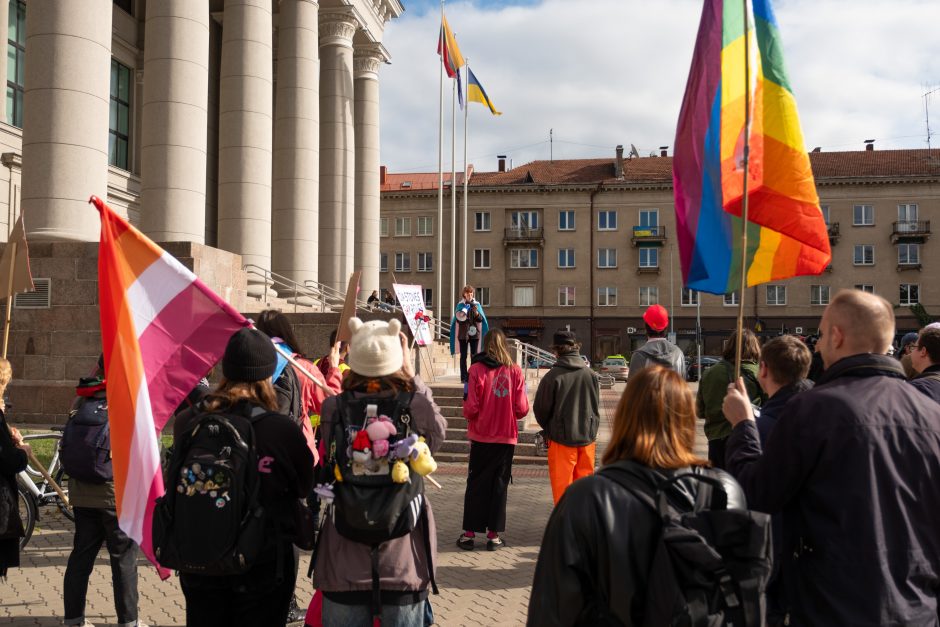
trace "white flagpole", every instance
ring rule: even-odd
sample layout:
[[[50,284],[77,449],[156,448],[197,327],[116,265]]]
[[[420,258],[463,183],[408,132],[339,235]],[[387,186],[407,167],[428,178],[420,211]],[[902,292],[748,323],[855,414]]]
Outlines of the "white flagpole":
[[[456,167],[456,148],[455,144],[456,132],[456,106],[457,82],[454,78],[452,92],[452,145],[451,196],[451,248],[450,265],[451,269],[450,286],[450,307],[452,311],[455,307],[456,281],[456,240],[457,236],[456,203],[455,175]],[[456,69],[459,73],[460,68]]]
[[[438,204],[438,214],[437,227],[439,231],[437,253],[437,261],[438,265],[436,291],[437,289],[437,317],[441,320],[446,320],[443,309],[442,274],[443,268],[442,264],[443,248],[443,160],[443,116],[444,112],[443,95],[443,79],[444,75],[443,54],[441,58],[439,81],[439,181]],[[446,42],[443,36],[444,6],[444,0],[441,0],[441,28],[440,35],[442,50]],[[441,339],[442,325],[437,325],[437,338]]]
[[[467,248],[468,214],[468,143],[468,115],[469,103],[468,99],[469,73],[469,63],[467,59],[464,86],[465,84],[464,105],[464,152],[463,169],[464,173],[463,190],[463,224],[461,265],[462,285],[468,285],[467,272],[467,264],[468,252]]]

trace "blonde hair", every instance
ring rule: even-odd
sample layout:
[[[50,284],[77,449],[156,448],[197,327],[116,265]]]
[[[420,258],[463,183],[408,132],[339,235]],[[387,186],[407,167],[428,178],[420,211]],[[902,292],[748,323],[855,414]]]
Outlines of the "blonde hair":
[[[6,388],[12,379],[12,368],[10,362],[6,359],[0,358],[0,397],[4,393]]]
[[[505,334],[499,329],[491,329],[485,335],[483,341],[483,351],[490,357],[502,365],[508,367],[512,366],[514,362],[510,354],[508,345]]]

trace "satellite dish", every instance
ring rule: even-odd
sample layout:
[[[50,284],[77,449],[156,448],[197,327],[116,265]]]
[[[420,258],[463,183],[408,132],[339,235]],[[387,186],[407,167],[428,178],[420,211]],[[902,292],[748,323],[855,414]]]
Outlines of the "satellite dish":
[[[629,155],[630,157],[639,158],[640,156],[638,151],[636,147],[631,142],[631,149]]]

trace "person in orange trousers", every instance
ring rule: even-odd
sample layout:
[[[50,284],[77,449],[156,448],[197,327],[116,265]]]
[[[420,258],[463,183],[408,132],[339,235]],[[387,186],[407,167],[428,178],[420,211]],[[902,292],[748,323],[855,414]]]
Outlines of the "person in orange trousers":
[[[556,362],[539,384],[533,406],[535,418],[543,430],[548,446],[548,466],[554,501],[558,502],[567,487],[577,479],[594,474],[596,440],[600,417],[600,389],[597,375],[586,366],[580,355],[580,344],[573,332],[561,330],[554,334],[552,349],[557,356]]]

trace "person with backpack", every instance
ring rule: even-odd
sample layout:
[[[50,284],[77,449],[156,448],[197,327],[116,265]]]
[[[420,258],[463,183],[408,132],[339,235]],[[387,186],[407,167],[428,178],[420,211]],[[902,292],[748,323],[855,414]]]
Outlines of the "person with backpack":
[[[580,344],[572,331],[559,330],[554,334],[552,350],[557,356],[556,362],[539,383],[533,404],[533,412],[538,423],[543,430],[548,449],[548,467],[554,502],[557,504],[566,488],[579,478],[593,474],[595,465],[596,440],[600,419],[600,390],[598,376],[586,366],[580,355]]]
[[[24,530],[18,507],[18,490],[15,476],[25,469],[31,449],[17,429],[8,426],[5,417],[6,408],[4,398],[5,390],[12,377],[12,369],[8,360],[0,358],[0,583],[6,577],[8,569],[19,566],[20,538],[24,537]]]
[[[686,373],[685,356],[679,348],[667,339],[667,329],[669,325],[669,318],[668,311],[661,305],[655,304],[648,307],[643,316],[648,341],[640,348],[632,353],[629,365],[629,374],[631,375],[645,367],[655,365],[671,368],[684,377]]]
[[[570,486],[552,512],[540,547],[529,601],[527,624],[531,627],[618,625],[732,625],[744,627],[762,625],[762,592],[770,567],[770,523],[766,515],[746,511],[743,492],[728,473],[708,468],[708,461],[694,455],[696,416],[693,395],[682,377],[672,370],[654,365],[631,375],[617,407],[602,470]]]
[[[138,618],[138,583],[137,562],[138,546],[118,525],[111,458],[105,373],[102,354],[93,376],[81,379],[76,389],[77,396],[62,435],[59,459],[69,479],[69,499],[73,509],[75,529],[72,550],[68,558],[63,584],[64,624],[90,627],[91,623],[84,618],[89,579],[102,544],[106,545],[110,559],[114,599],[117,621],[121,626],[146,627]]]
[[[285,625],[296,579],[293,545],[299,503],[313,488],[313,458],[299,426],[277,411],[278,405],[271,379],[278,361],[271,338],[257,329],[245,328],[231,335],[222,360],[222,380],[200,404],[178,416],[174,425],[174,451],[166,475],[166,495],[158,499],[154,514],[153,539],[157,559],[162,565],[179,571],[181,585],[186,601],[186,625],[204,627],[239,625]]]
[[[476,532],[487,532],[486,550],[497,550],[504,545],[499,533],[505,530],[508,489],[511,476],[513,454],[518,438],[518,420],[524,418],[530,409],[521,367],[513,363],[504,333],[498,329],[492,329],[484,336],[483,351],[473,357],[469,373],[468,399],[463,404],[463,414],[467,421],[467,436],[470,443],[469,465],[464,503],[463,526],[464,532],[457,541],[457,547],[466,550],[474,549]]]
[[[737,332],[733,332],[728,338],[721,360],[702,374],[699,384],[696,400],[696,406],[699,417],[704,419],[704,432],[708,442],[708,457],[714,467],[724,469],[726,442],[731,433],[731,428],[722,411],[722,404],[727,391],[728,384],[734,380],[734,365],[736,350]],[[761,353],[760,343],[752,331],[744,328],[742,338],[741,371],[751,402],[759,407],[766,398],[758,380],[758,364]]]
[[[436,590],[434,575],[436,528],[431,505],[424,492],[424,475],[435,466],[430,457],[444,441],[446,423],[428,387],[415,375],[408,351],[408,341],[398,320],[364,322],[352,317],[348,359],[351,370],[343,380],[343,393],[324,401],[321,426],[322,482],[335,494],[325,517],[312,561],[314,587],[323,593],[322,617],[323,625],[381,625],[385,627],[423,627],[428,589]]]

